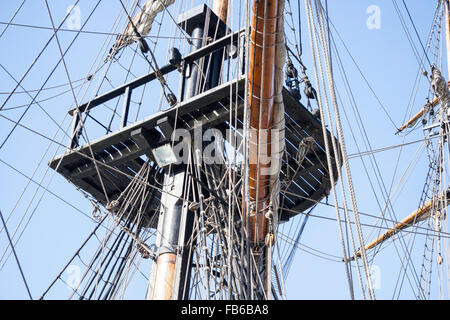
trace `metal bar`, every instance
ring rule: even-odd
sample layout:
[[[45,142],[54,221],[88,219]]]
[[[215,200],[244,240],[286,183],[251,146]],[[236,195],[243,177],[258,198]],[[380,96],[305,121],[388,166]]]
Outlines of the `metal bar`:
[[[163,194],[162,205],[165,209],[162,215],[163,221],[158,224],[158,231],[162,236],[158,252],[156,267],[151,271],[155,273],[154,279],[155,279],[152,296],[153,300],[168,300],[172,299],[177,300],[189,298],[189,290],[184,291],[183,283],[188,285],[191,266],[190,256],[192,252],[183,251],[179,253],[178,249],[183,247],[193,232],[193,216],[189,217],[186,203],[180,199],[168,194]],[[164,189],[171,188],[174,193],[180,197],[190,196],[184,193],[185,179],[187,168],[185,164],[172,167],[172,171],[165,172]],[[184,84],[185,88],[183,100],[187,100],[195,96],[198,92],[198,65],[191,64],[190,67],[189,77],[184,79]],[[203,26],[196,25],[193,30],[191,36],[197,39],[192,43],[191,50],[194,52],[202,46],[203,31]]]
[[[129,86],[125,88],[125,95],[122,113],[121,124],[121,128],[123,128],[127,126],[129,110],[130,103],[131,99],[132,89],[131,90]]]
[[[174,167],[172,172],[165,173],[164,188],[161,201],[163,204],[158,224],[158,233],[157,244],[158,248],[156,265],[152,270],[154,280],[154,284],[149,297],[154,300],[169,300],[179,295],[176,289],[181,278],[183,278],[180,274],[176,274],[176,266],[181,228],[181,222],[183,218],[183,212],[185,208],[181,199],[183,197],[186,169],[185,165]]]
[[[187,100],[195,95],[199,92],[196,92],[197,88],[197,81],[199,73],[199,69],[198,64],[193,64],[195,60],[190,62],[189,67],[189,77],[185,79],[185,88],[183,100]],[[192,33],[192,37],[195,39],[192,44],[193,51],[202,47],[203,35],[204,35],[202,26],[197,26],[199,27],[195,27]]]
[[[136,122],[124,128],[91,142],[90,146],[94,152],[98,152],[108,145],[120,143],[122,141],[130,138],[131,132],[139,128],[143,128],[156,133],[155,128],[159,119],[166,117],[170,117],[174,119],[176,116],[180,117],[194,110],[201,110],[206,107],[229,96],[230,92],[230,86],[232,86],[232,92],[235,93],[238,88],[242,90],[244,86],[243,85],[244,78],[239,78],[231,81],[180,103],[176,106],[166,111],[159,112],[150,116],[145,119]],[[70,153],[53,158],[50,163],[50,165],[54,170],[60,159],[63,158],[59,168],[62,168],[67,164],[80,157],[78,153]],[[87,144],[78,149],[79,152],[83,152],[90,156]]]
[[[134,89],[152,81],[156,79],[156,72],[152,72],[148,74],[131,81],[95,98],[79,107],[80,112],[84,112],[115,98],[125,93],[126,88]],[[236,43],[240,34],[245,30],[243,28],[242,30],[232,33],[210,44],[192,52],[183,58],[183,61],[188,64],[215,51],[232,43]],[[160,74],[165,75],[177,69],[178,67],[168,64],[160,68]],[[76,108],[69,110],[69,115],[73,115],[76,110]]]
[[[77,147],[78,145],[79,130],[78,127],[80,120],[79,114],[77,113],[75,113],[71,116],[73,116],[72,123],[72,129],[71,131],[72,133],[69,147],[72,149]]]
[[[450,19],[449,4],[449,0],[445,0],[444,2],[445,20],[446,28],[445,26],[446,34],[446,41],[447,57],[448,73],[448,77],[450,77],[450,63],[449,65],[450,57]]]
[[[115,98],[125,93],[126,88],[129,87],[132,89],[134,89],[156,79],[156,72],[151,72],[151,73],[131,81],[112,90],[104,94],[99,96],[84,104],[79,107],[80,112],[85,112],[95,107]],[[162,67],[161,66],[160,70],[163,75],[168,73],[176,69],[176,67],[171,65],[166,65]],[[68,113],[72,115],[77,109],[71,109]]]

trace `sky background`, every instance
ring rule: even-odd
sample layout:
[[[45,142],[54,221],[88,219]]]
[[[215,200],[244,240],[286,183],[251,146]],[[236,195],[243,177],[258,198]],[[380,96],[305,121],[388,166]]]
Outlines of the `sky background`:
[[[23,128],[17,128],[0,150],[0,208],[5,218],[12,214],[8,222],[9,230],[12,234],[22,218],[29,223],[16,247],[19,258],[34,298],[38,298],[94,227],[91,218],[92,206],[75,188],[47,167],[48,160],[63,151],[55,144]],[[395,134],[396,130],[410,114],[415,114],[423,105],[428,94],[427,80],[422,75],[415,99],[411,99],[420,67],[396,12],[392,1],[340,0],[328,0],[330,18],[351,53],[353,60],[349,56],[333,31],[358,110],[372,149],[387,147],[424,138],[420,128],[405,136]],[[342,256],[336,221],[312,217],[308,221],[300,243],[330,255],[320,257],[298,249],[286,283],[288,299],[349,299],[349,293],[343,262],[324,259]],[[392,200],[398,221],[417,208],[428,168],[423,142],[375,154],[375,158],[387,189],[395,186],[413,159],[415,164],[408,173],[407,183],[401,185],[401,193]],[[11,25],[0,38],[0,104],[16,84],[11,75],[18,81],[52,35],[52,30]],[[98,67],[92,67],[99,51],[103,54],[110,47],[103,47],[106,34],[81,34],[65,58],[69,74],[83,103],[96,89],[101,93],[147,72],[142,61],[137,62],[129,75],[116,63],[107,75],[110,81],[97,88],[99,76],[94,78],[89,89],[77,86]],[[73,105],[72,95],[67,85],[42,92],[37,100],[42,102],[31,106],[21,123],[66,145],[68,139],[59,130],[59,125],[66,130],[71,125],[67,112]],[[371,260],[376,271],[376,296],[380,299],[414,299],[418,287],[404,279],[400,295],[398,289],[402,254],[397,255],[398,242],[384,248]],[[92,16],[88,17],[97,0],[81,0],[79,4],[81,24],[87,22],[84,30],[108,33],[121,9],[119,0],[103,0]],[[380,209],[363,165],[368,165],[371,181],[375,178],[368,159],[352,158],[351,163],[359,211],[378,216]],[[0,299],[26,299],[27,295],[15,261],[12,256],[4,263],[5,256],[0,259]],[[21,84],[28,90],[39,89],[60,58],[58,46],[53,40]],[[358,131],[356,117],[345,94],[341,79],[337,76],[338,93],[342,96],[341,109],[349,119],[343,117],[348,155],[367,150]],[[436,1],[406,0],[407,5],[421,41],[426,42],[434,14]],[[18,24],[52,27],[44,1],[27,0],[13,21]],[[22,92],[12,96],[0,113],[8,118],[18,120],[31,98]],[[165,106],[158,89],[146,91],[142,111],[138,116],[133,108],[131,118],[147,116]],[[303,56],[309,78],[314,79],[306,20],[301,9]],[[159,65],[164,65],[168,46],[174,45],[185,51],[186,43],[181,40],[160,39],[155,49]],[[49,0],[49,5],[55,24],[59,24],[73,1]],[[8,22],[23,0],[0,0],[0,22]],[[146,279],[138,273],[126,298],[141,299],[145,296]],[[424,248],[424,236],[417,234],[411,255],[418,273]],[[68,83],[63,64],[59,66],[44,87],[50,87]],[[151,35],[172,35],[175,31],[169,17],[165,16],[161,28],[154,26]],[[419,54],[423,52],[401,1],[397,1]],[[312,213],[318,216],[335,218],[335,209],[320,204]],[[58,35],[64,51],[77,33],[62,30]],[[60,283],[49,297],[64,299],[70,294],[70,289]],[[0,118],[0,141],[4,141],[13,124],[4,118]],[[367,24],[373,16],[372,6],[379,10],[379,28],[371,29]],[[170,9],[175,18],[184,8],[192,5],[190,0]],[[8,244],[5,231],[0,232],[0,257]],[[431,298],[440,298],[437,278],[433,278]],[[102,135],[102,129],[92,125],[89,132],[91,140]],[[101,117],[112,112],[99,107],[93,115]],[[364,227],[365,234],[370,241],[375,237],[370,228]],[[144,262],[140,268],[143,273],[150,274],[150,265]],[[126,67],[131,61],[131,56],[124,56],[119,61]],[[52,192],[46,192],[26,177],[31,177]],[[361,223],[373,224],[374,219],[361,215]],[[63,25],[63,29],[72,29],[76,19]],[[413,241],[414,235],[407,235],[404,241]],[[239,19],[234,18],[233,27],[238,28]],[[240,9],[234,7],[235,17],[239,17]],[[375,185],[377,196],[381,199],[379,187]],[[168,83],[176,83],[177,78],[171,77]],[[296,12],[297,1],[292,1],[293,8]],[[449,298],[446,286],[443,297]],[[6,25],[0,24],[0,35]],[[368,88],[367,79],[376,95]],[[117,116],[112,125],[118,127]],[[423,150],[416,159],[416,150]],[[66,273],[62,277],[68,279],[71,275]],[[356,289],[357,299],[362,296]],[[356,277],[353,284],[358,287]]]

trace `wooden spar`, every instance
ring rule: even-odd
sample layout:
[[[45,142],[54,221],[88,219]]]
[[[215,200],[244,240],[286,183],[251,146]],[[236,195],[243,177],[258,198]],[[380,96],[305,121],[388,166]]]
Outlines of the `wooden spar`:
[[[228,7],[228,0],[214,0],[213,5],[213,12],[217,15],[219,19],[226,23],[227,23]]]
[[[405,124],[400,127],[397,132],[398,133],[406,129],[407,128],[411,127],[424,115],[425,111],[428,106],[425,106]],[[439,102],[437,98],[434,98],[430,103],[429,102],[430,106],[434,108]]]
[[[253,0],[250,41],[248,81],[249,97],[250,133],[249,156],[249,192],[250,212],[244,215],[245,219],[249,215],[251,241],[255,243],[262,243],[267,233],[268,222],[264,214],[269,210],[270,194],[270,175],[271,135],[270,130],[273,124],[274,108],[274,79],[275,75],[276,43],[278,0],[269,0],[263,1]]]
[[[438,201],[446,201],[445,205],[446,207],[449,203],[448,197],[450,196],[450,189],[445,193],[441,193],[436,197],[427,201],[423,206],[416,210],[400,222],[397,223],[394,227],[390,229],[380,236],[375,240],[365,246],[366,251],[373,248],[389,239],[399,232],[418,223],[418,222],[422,221],[428,217],[434,203]],[[355,254],[356,258],[361,256],[361,252],[359,251]]]
[[[157,260],[157,265],[158,265],[154,284],[155,288],[152,299],[155,300],[171,300],[173,293],[173,286],[175,274],[176,253],[166,253],[159,256]]]

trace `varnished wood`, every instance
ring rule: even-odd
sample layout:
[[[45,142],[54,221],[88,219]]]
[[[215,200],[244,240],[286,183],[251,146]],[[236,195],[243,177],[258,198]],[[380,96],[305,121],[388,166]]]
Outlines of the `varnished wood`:
[[[175,272],[176,254],[172,253],[166,253],[160,255],[157,260],[157,268],[155,282],[155,288],[153,296],[153,300],[172,300],[174,278]]]
[[[217,15],[219,19],[226,23],[227,23],[228,7],[228,0],[214,0],[213,6],[213,10],[216,15]]]
[[[450,8],[449,4],[449,0],[445,0],[444,3],[445,16],[446,28],[446,43],[447,55],[447,59],[448,73],[447,75],[450,79],[450,62],[449,64],[450,58],[450,14],[449,10]]]
[[[250,203],[258,203],[248,214],[250,218],[250,234],[252,241],[259,243],[263,242],[267,232],[267,220],[265,216],[269,206],[270,188],[270,176],[271,136],[270,130],[273,124],[274,108],[274,97],[275,91],[274,87],[275,69],[278,4],[278,0],[254,1],[252,13],[249,60],[249,73],[248,77],[250,125],[251,127],[249,153],[249,183]]]

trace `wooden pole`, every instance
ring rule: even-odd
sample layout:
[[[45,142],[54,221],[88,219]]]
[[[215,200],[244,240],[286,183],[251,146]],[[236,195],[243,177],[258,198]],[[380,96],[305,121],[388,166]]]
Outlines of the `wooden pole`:
[[[184,292],[184,286],[189,280],[190,268],[185,265],[188,263],[189,250],[182,253],[177,251],[177,247],[183,247],[192,233],[193,221],[193,214],[188,215],[186,205],[180,198],[190,197],[184,190],[184,186],[186,182],[187,167],[184,165],[175,165],[165,173],[165,177],[163,191],[161,200],[163,211],[159,218],[158,225],[158,234],[157,239],[158,255],[154,270],[152,268],[154,285],[152,299],[157,300],[168,300],[172,299],[177,300],[188,298],[189,294],[188,290]],[[184,93],[182,97],[182,101],[188,100],[198,94],[199,89],[197,80],[198,76],[201,71],[197,63],[190,68],[190,77],[183,79],[184,83]],[[198,25],[192,31],[190,35],[194,38],[191,47],[191,53],[202,47],[204,31],[204,26]]]
[[[448,72],[447,77],[450,78],[450,19],[449,4],[449,0],[445,0],[444,3],[445,16],[446,26],[446,37],[447,57],[447,62]]]
[[[157,300],[180,300],[185,298],[181,290],[188,275],[185,271],[176,266],[184,262],[185,257],[177,248],[184,246],[186,235],[190,232],[192,225],[186,218],[188,214],[184,202],[181,198],[185,198],[186,168],[185,164],[184,165],[173,166],[171,172],[166,172],[165,175],[161,201],[162,205],[161,211],[158,222],[156,244],[158,246],[156,263],[152,266],[152,273],[150,279],[152,285],[152,289],[147,298]]]
[[[253,0],[250,41],[248,85],[249,91],[250,134],[249,153],[249,173],[250,199],[246,200],[250,202],[250,211],[244,215],[246,220],[249,215],[251,241],[255,243],[262,243],[267,233],[268,222],[264,214],[269,210],[270,194],[270,181],[271,129],[273,124],[274,106],[274,82],[275,72],[277,19],[278,0],[267,0],[263,1]]]
[[[175,275],[175,266],[177,257],[175,253],[166,253],[160,255],[157,259],[157,268],[155,280],[155,287],[152,299],[155,300],[171,300],[173,295],[173,287]]]
[[[228,0],[214,0],[213,5],[213,11],[218,17],[221,20],[226,24],[227,24],[228,8]]]

